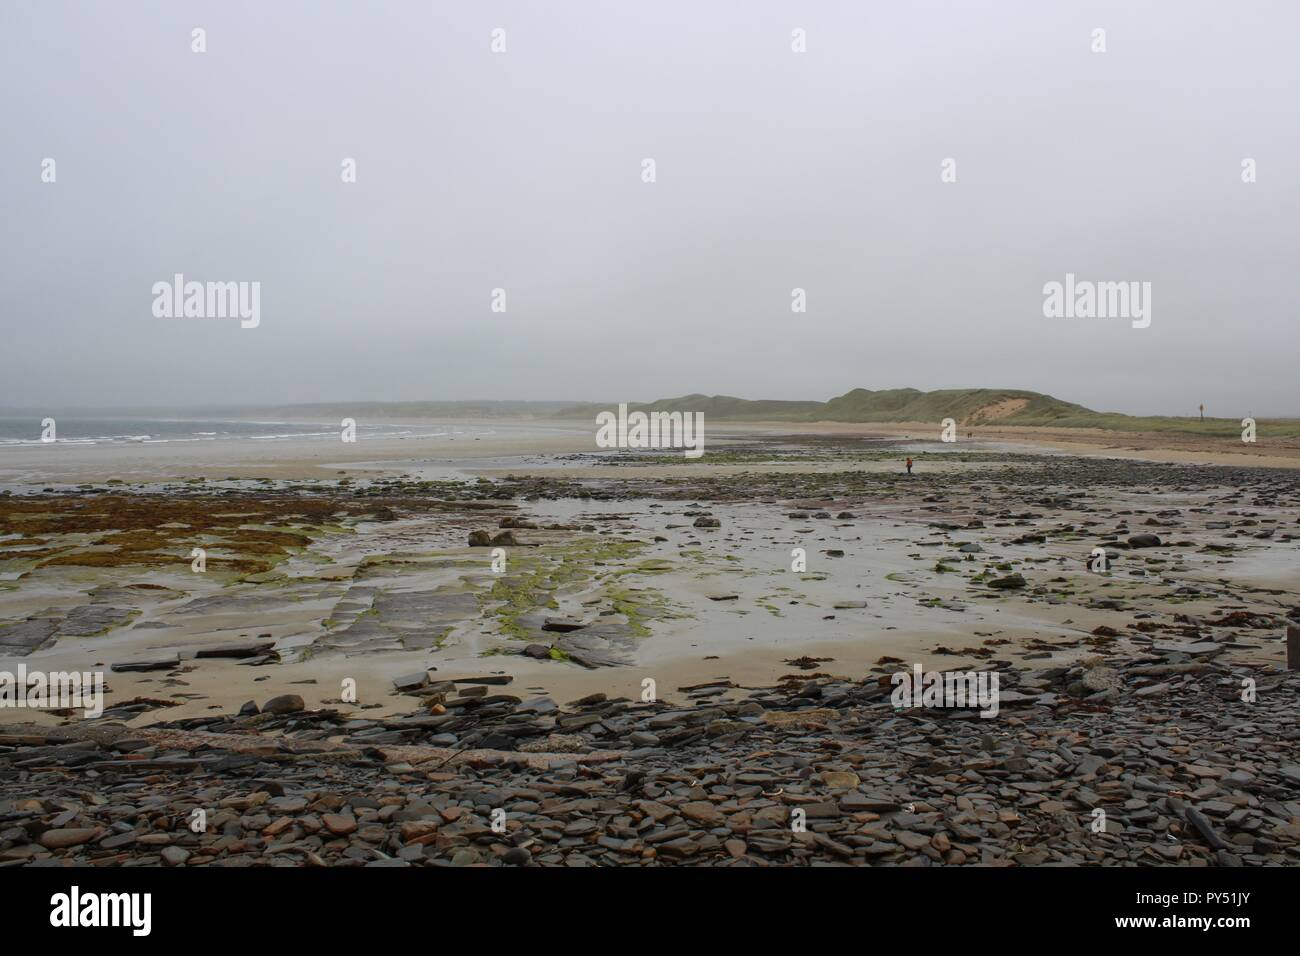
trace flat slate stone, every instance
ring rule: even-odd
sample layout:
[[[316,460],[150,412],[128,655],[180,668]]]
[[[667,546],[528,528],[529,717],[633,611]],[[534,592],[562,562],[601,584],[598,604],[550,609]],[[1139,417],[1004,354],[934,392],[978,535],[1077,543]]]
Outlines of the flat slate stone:
[[[8,625],[0,629],[0,647],[7,655],[24,656],[53,642],[59,625],[57,620],[48,618],[35,618]]]
[[[274,642],[259,642],[257,643],[224,645],[198,649],[193,656],[197,658],[226,658],[237,659],[255,657],[267,654],[274,648]]]
[[[113,663],[110,668],[112,672],[142,672],[173,669],[179,665],[179,655],[171,656],[173,657],[139,661],[119,662]]]

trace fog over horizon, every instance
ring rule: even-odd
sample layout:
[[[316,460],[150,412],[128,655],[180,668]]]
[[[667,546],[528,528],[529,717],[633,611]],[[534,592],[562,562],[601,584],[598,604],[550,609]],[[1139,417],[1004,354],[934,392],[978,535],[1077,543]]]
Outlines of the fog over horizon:
[[[639,402],[694,393],[821,402],[854,389],[1016,387],[1097,409],[1138,414],[1299,417],[1300,296],[1292,276],[1300,259],[1300,5],[1276,0],[1237,6],[1167,0],[1145,4],[741,2],[606,5],[595,0],[510,2],[76,2],[0,5],[0,316],[4,358],[0,406],[26,409],[285,405],[323,402],[499,400]],[[1151,326],[1135,329],[1127,318],[1045,318],[1043,286],[1070,274],[1082,281],[1151,283]],[[153,286],[178,274],[199,282],[260,282],[260,320],[155,317]],[[807,312],[791,312],[794,288],[806,290]],[[507,311],[491,311],[493,289],[506,290]],[[193,29],[206,30],[206,53],[192,52]],[[793,29],[806,30],[806,52],[791,51]],[[343,160],[356,159],[356,183],[341,180]],[[956,182],[940,181],[945,159],[956,160]],[[1106,52],[1092,53],[1094,29],[1105,29]],[[493,30],[505,30],[506,52],[492,52]],[[643,159],[655,160],[656,181],[642,182]],[[1257,163],[1257,182],[1242,182],[1246,158]],[[56,160],[56,181],[41,181],[45,159]]]

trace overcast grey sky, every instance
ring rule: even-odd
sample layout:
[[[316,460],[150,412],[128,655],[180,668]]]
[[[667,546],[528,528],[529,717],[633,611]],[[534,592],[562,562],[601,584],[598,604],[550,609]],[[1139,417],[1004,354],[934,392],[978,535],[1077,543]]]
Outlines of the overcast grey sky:
[[[519,2],[81,2],[6,0],[0,4],[0,405],[482,399],[644,400],[699,391],[757,398],[828,398],[852,388],[1022,386],[1098,408],[1141,413],[1300,414],[1297,266],[1300,262],[1300,5],[1293,2],[934,3],[546,0]],[[1045,319],[1042,286],[1070,272],[1082,279],[1151,282],[1151,327],[1135,330],[1126,319]],[[236,319],[155,319],[151,287],[178,272],[190,279],[261,282],[261,325],[244,330]],[[791,313],[792,288],[807,289],[807,313]],[[357,183],[340,181],[343,158],[357,159]],[[940,163],[956,159],[957,183],[940,182]],[[206,29],[207,53],[191,52],[193,28]],[[1242,183],[1242,159],[1257,161],[1257,183]],[[507,291],[506,313],[489,310],[495,287]],[[492,29],[505,29],[506,53],[490,51]],[[791,51],[793,29],[806,30],[807,53]],[[45,157],[56,159],[56,182],[40,181]],[[656,160],[657,182],[641,182],[645,157]],[[1096,27],[1105,29],[1106,53],[1091,52]]]

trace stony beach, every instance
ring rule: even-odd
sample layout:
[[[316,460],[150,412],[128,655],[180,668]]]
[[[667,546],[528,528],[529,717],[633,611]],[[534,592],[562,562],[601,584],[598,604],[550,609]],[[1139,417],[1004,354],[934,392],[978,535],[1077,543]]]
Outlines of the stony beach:
[[[0,508],[0,669],[102,670],[108,687],[102,716],[0,709],[0,865],[242,865],[1262,865],[1295,863],[1300,851],[1295,672],[1287,669],[1287,621],[1300,617],[1300,471],[1239,462],[1157,462],[1007,438],[942,443],[883,431],[746,427],[722,432],[703,458],[590,450],[590,432],[493,438],[470,454],[447,445],[236,455],[218,464],[161,451],[152,467],[83,451],[56,480],[30,481],[30,459],[9,461]],[[999,708],[896,706],[892,677],[912,669],[997,675]]]

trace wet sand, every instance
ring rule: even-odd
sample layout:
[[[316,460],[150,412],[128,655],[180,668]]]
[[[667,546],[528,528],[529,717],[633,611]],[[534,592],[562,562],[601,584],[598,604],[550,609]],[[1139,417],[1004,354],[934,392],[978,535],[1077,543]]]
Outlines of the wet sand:
[[[255,479],[304,480],[380,474],[451,473],[478,461],[483,474],[558,467],[557,456],[597,454],[593,424],[562,420],[507,420],[471,421],[424,419],[410,422],[411,426],[450,428],[458,433],[438,437],[370,438],[352,444],[326,439],[291,439],[272,441],[241,439],[202,443],[51,444],[0,448],[0,486],[120,481],[165,481],[236,476]],[[1255,444],[1193,435],[1115,432],[1096,429],[982,427],[960,430],[956,448],[1016,450],[1161,462],[1254,467],[1300,468],[1300,439],[1269,439],[1266,434]],[[707,423],[710,447],[724,447],[747,440],[789,437],[875,442],[890,438],[939,447],[939,429],[932,423],[717,423]],[[802,462],[777,461],[768,466],[775,471],[829,470],[833,465],[813,460]],[[712,465],[705,460],[692,463],[692,468],[743,472],[744,466]],[[873,461],[855,467],[886,471],[890,463]],[[577,472],[582,477],[607,477],[608,471]],[[509,465],[493,469],[493,459]]]
[[[515,687],[569,700],[595,693],[673,699],[679,688],[726,677],[743,686],[765,686],[802,668],[857,679],[891,659],[945,667],[975,663],[1002,648],[1033,660],[1068,662],[1090,654],[1098,627],[1122,631],[1138,617],[1171,628],[1179,613],[1211,614],[1228,605],[1275,616],[1300,603],[1295,499],[1283,478],[1243,518],[1242,496],[1225,473],[1174,471],[1063,455],[1027,456],[1028,446],[1014,442],[965,442],[927,455],[928,446],[859,444],[856,430],[821,429],[804,445],[784,427],[735,429],[723,446],[752,456],[747,462],[663,464],[596,455],[585,432],[510,433],[461,443],[381,441],[356,446],[243,448],[76,448],[58,472],[92,484],[109,476],[151,483],[87,490],[145,502],[152,509],[140,531],[79,534],[75,516],[23,540],[20,515],[7,523],[0,553],[0,668],[90,669],[176,656],[175,666],[150,672],[109,672],[109,707],[139,698],[171,704],[118,714],[139,724],[229,710],[285,693],[300,694],[307,703],[387,715],[409,710],[412,699],[394,692],[393,679],[429,668],[435,680],[481,674],[509,676]],[[503,570],[493,570],[493,548],[466,546],[470,531],[495,533],[512,519],[541,527],[518,529]],[[1007,485],[1058,462],[1097,476],[1086,491],[1064,478],[1052,487]],[[4,628],[35,623],[56,635],[26,656],[6,655]],[[203,648],[267,643],[275,649],[263,663],[193,656]],[[1090,572],[1086,561],[1097,542],[1118,542],[1117,567],[1105,576]],[[21,473],[50,448],[6,452],[5,474]],[[1127,551],[1127,537],[1153,528],[1167,537],[1158,549]],[[117,615],[102,632],[81,635],[63,622],[99,618],[107,609]],[[1282,660],[1277,641],[1238,648],[1257,662]],[[450,480],[499,497],[446,502]],[[190,569],[191,546],[209,546],[213,567],[200,575]],[[1027,577],[1025,588],[994,590],[988,582],[1013,571]],[[546,617],[572,617],[585,626],[568,633],[546,629]],[[918,476],[902,476],[897,454],[918,455]],[[199,494],[209,527],[181,506]],[[291,514],[302,500],[322,504],[311,517]],[[277,481],[221,483],[221,474]],[[718,520],[717,529],[693,526],[702,513]],[[158,480],[183,478],[186,486],[159,488]],[[1150,477],[1168,475],[1169,488],[1151,486]],[[521,654],[531,644],[544,659]]]

